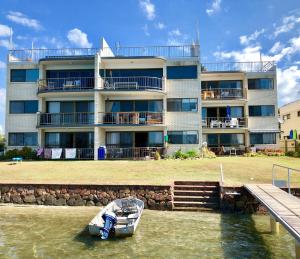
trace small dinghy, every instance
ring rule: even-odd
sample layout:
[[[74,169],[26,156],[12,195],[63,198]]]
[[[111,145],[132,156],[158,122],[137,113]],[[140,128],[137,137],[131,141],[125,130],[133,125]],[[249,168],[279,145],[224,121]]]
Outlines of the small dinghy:
[[[89,233],[92,235],[96,235],[101,237],[101,239],[107,239],[111,235],[118,237],[132,236],[136,230],[144,208],[144,202],[138,199],[134,198],[126,198],[122,199],[117,199],[110,203],[97,214],[92,220],[89,224]]]

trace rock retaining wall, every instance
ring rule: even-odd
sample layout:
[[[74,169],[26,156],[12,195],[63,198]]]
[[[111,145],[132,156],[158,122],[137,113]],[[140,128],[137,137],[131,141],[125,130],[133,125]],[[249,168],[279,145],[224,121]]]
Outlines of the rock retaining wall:
[[[157,210],[172,210],[171,186],[158,186],[126,185],[56,185],[34,184],[0,184],[0,203],[30,204],[60,206],[104,206],[115,199],[132,196],[143,200],[145,204],[145,208]]]

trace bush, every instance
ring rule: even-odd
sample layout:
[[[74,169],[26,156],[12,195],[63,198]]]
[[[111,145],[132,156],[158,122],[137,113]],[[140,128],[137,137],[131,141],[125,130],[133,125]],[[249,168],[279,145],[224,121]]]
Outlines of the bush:
[[[199,158],[199,152],[196,150],[190,150],[186,152],[186,155],[190,158]]]
[[[36,151],[31,148],[27,147],[23,147],[21,150],[17,149],[10,150],[6,151],[5,156],[4,154],[4,159],[12,159],[14,157],[22,157],[24,159],[31,159],[29,160],[37,159]]]
[[[154,155],[154,160],[160,160],[161,158],[161,156],[159,152],[157,150]]]
[[[300,153],[298,150],[297,152],[293,151],[288,151],[284,154],[287,156],[296,157],[300,157]]]
[[[190,157],[185,153],[181,151],[183,150],[180,149],[174,153],[174,158],[177,159],[186,159]]]

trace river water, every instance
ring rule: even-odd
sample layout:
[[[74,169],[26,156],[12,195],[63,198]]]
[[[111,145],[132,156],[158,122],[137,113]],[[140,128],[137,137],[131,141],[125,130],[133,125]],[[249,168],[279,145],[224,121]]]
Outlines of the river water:
[[[133,237],[103,241],[96,237],[91,237],[85,230],[88,223],[100,209],[95,207],[26,207],[0,206],[0,258],[105,258],[294,258],[294,240],[283,228],[278,236],[269,233],[269,216],[254,216],[211,213],[187,212],[169,212],[145,210],[137,230]]]

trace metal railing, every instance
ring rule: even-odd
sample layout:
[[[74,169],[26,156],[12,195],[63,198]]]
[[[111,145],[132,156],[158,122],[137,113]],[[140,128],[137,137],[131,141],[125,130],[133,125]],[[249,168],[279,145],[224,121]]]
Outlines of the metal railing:
[[[76,126],[89,125],[93,125],[94,123],[94,113],[90,112],[77,112],[73,113],[39,113],[37,114],[38,118],[37,117],[38,126]]]
[[[287,170],[287,183],[288,193],[291,194],[291,174],[292,172],[296,172],[300,173],[300,169],[296,169],[285,166],[279,165],[277,164],[273,164],[272,171],[272,183],[275,187],[276,185],[276,178],[275,180],[276,176],[275,169],[276,167],[283,168]]]
[[[202,100],[211,100],[230,99],[236,99],[243,98],[243,89],[227,88],[216,88],[214,89],[203,89],[201,90],[201,94]]]
[[[95,81],[94,77],[70,77],[66,78],[54,78],[40,79],[38,82],[38,91],[39,93],[44,92],[67,91],[84,91],[94,89]]]
[[[224,117],[205,117],[207,118],[202,118],[202,127],[205,128],[219,128],[226,129],[226,128],[230,129],[239,128],[243,128],[247,127],[247,118],[245,117],[230,118]]]
[[[102,49],[101,57],[109,57],[113,56],[118,57],[128,57],[147,56],[158,57],[175,58],[179,57],[183,58],[194,57],[199,57],[199,45],[191,44],[192,45],[169,46],[147,46],[125,47],[107,47]]]
[[[163,82],[162,78],[152,77],[103,77],[102,80],[102,88],[100,89],[109,90],[162,90],[163,88]]]
[[[94,148],[62,148],[62,150],[60,158],[56,158],[54,159],[61,160],[72,160],[70,159],[79,160],[93,160],[94,158]],[[41,158],[45,159],[46,160],[51,160],[55,158],[52,158],[52,150],[54,149],[61,148],[59,147],[55,147],[51,148],[43,148],[43,152]],[[65,151],[67,150],[70,150],[69,154]],[[76,152],[72,152],[73,149]]]
[[[276,71],[276,65],[274,61],[261,61],[263,62],[257,61],[259,62],[224,62],[206,63],[202,63],[201,66],[201,71],[204,72],[263,72]]]
[[[144,159],[153,159],[155,155],[156,151],[157,152],[161,155],[163,155],[164,151],[164,147],[133,147],[127,148],[111,147],[107,147],[106,150],[106,159],[111,159],[109,160],[118,159],[137,159],[135,160]]]
[[[60,49],[25,49],[13,50],[9,50],[9,62],[37,62],[41,59],[50,59],[69,58],[67,57],[72,58],[75,56],[80,56],[84,57],[93,56],[97,53],[98,49],[96,48],[62,48]]]
[[[216,154],[216,155],[221,156],[226,156],[239,155],[243,155],[246,151],[246,147],[243,145],[228,145],[224,146],[208,146],[208,149]]]
[[[162,112],[101,112],[100,111],[98,119],[99,118],[98,124],[128,125],[150,125],[163,124],[164,122],[164,117]]]

